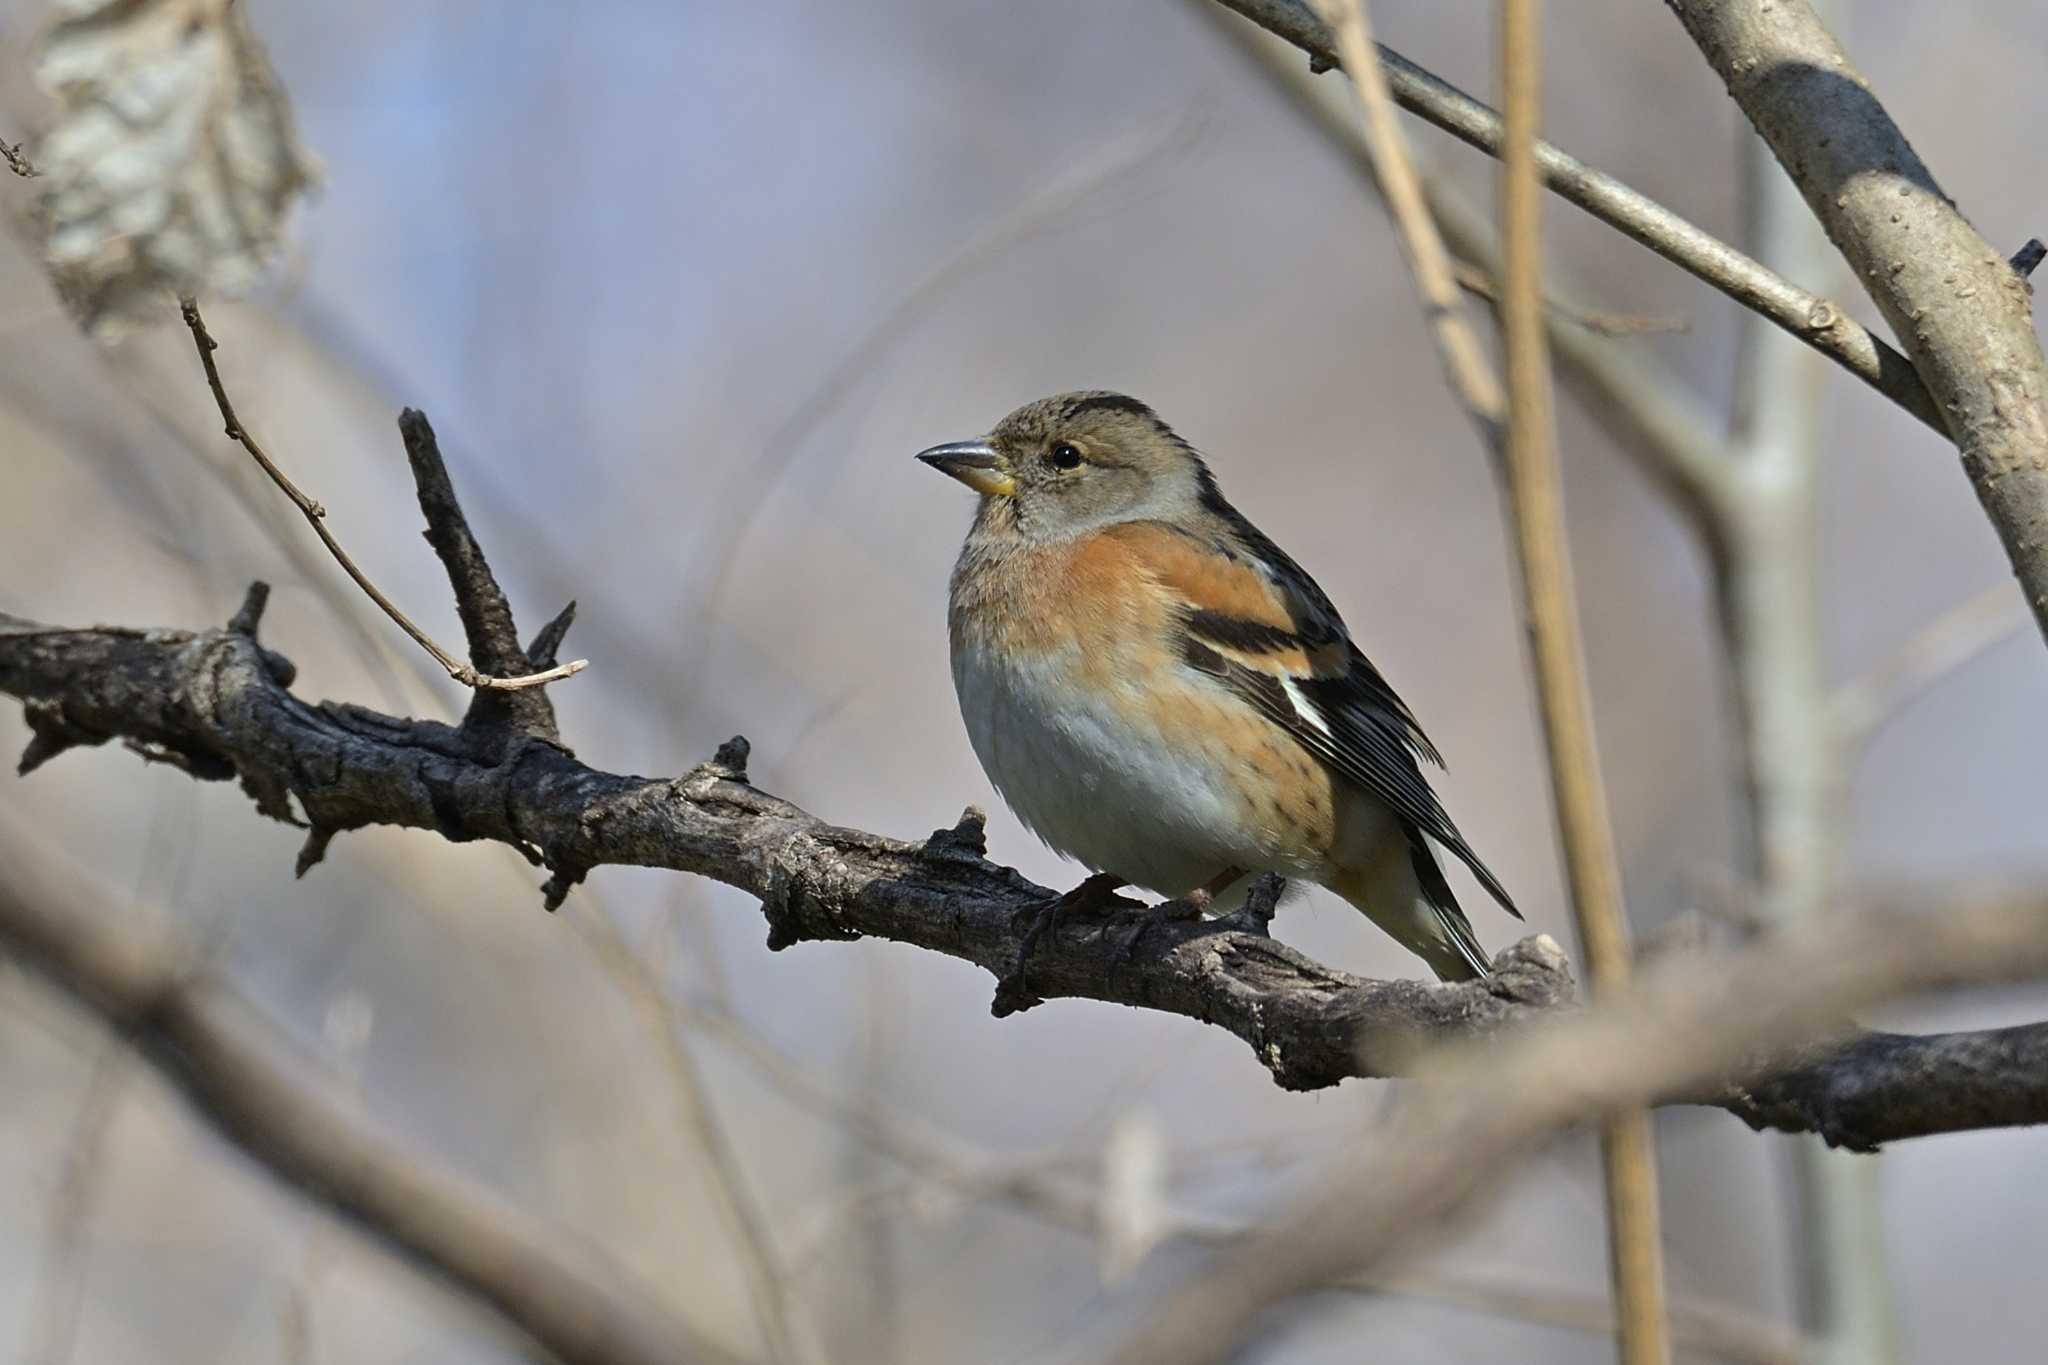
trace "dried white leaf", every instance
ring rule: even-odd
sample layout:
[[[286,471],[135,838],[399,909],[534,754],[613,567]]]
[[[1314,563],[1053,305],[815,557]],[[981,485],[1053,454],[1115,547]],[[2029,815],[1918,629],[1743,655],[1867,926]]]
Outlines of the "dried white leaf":
[[[314,164],[297,140],[287,97],[234,0],[59,0],[60,17],[44,39],[37,77],[55,99],[56,109],[35,153],[42,189],[34,213],[50,275],[85,327],[103,337],[159,312],[178,294],[242,293],[254,284],[276,248],[285,214],[316,177]]]
[[[1133,1110],[1120,1115],[1113,1124],[1104,1147],[1101,1196],[1098,1208],[1099,1268],[1103,1283],[1112,1286],[1129,1277],[1164,1235],[1168,1219],[1167,1196],[1168,1155],[1165,1140],[1155,1119],[1145,1110]]]

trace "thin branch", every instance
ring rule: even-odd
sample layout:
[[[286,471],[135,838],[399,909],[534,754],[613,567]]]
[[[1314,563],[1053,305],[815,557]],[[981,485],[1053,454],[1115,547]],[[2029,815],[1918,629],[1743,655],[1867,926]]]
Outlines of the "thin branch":
[[[1283,1301],[1373,1269],[1495,1188],[1526,1155],[1575,1123],[1642,1105],[1664,1092],[1700,1085],[1745,1056],[1828,1031],[1846,1014],[1913,993],[1983,983],[2018,981],[2048,973],[2048,903],[1987,903],[1923,917],[1859,916],[1854,934],[1838,923],[1805,923],[1715,962],[1689,958],[1653,975],[1640,990],[1528,1035],[1449,1059],[1390,1125],[1360,1135],[1359,1144],[1283,1218],[1165,1295],[1129,1342],[1112,1357],[1113,1365],[1205,1365],[1228,1358],[1257,1332],[1259,1315]]]
[[[1536,0],[1502,0],[1503,105],[1506,112],[1502,184],[1503,294],[1501,312],[1509,401],[1506,462],[1543,721],[1575,918],[1596,1000],[1626,987],[1632,968],[1618,861],[1597,753],[1562,503],[1562,476],[1556,449],[1542,292],[1541,190],[1534,157],[1541,98],[1540,23]],[[1600,1142],[1622,1365],[1662,1365],[1670,1359],[1654,1134],[1646,1108],[1613,1112],[1601,1127]]]
[[[1720,436],[1720,424],[1681,380],[1644,347],[1618,345],[1566,320],[1589,311],[1560,293],[1554,269],[1546,314],[1548,336],[1568,380],[1646,473],[1665,487],[1707,538],[1718,535],[1722,513],[1716,504],[1729,495],[1729,448]],[[1284,60],[1276,44],[1251,27],[1227,18],[1212,0],[1193,0],[1195,11],[1216,26],[1322,135],[1332,141],[1375,193],[1380,193],[1370,154],[1355,119],[1338,113],[1338,101],[1325,95],[1319,82],[1297,62]],[[1432,214],[1451,252],[1497,279],[1500,255],[1496,232],[1488,218],[1439,177],[1424,176],[1424,191]]]
[[[1536,146],[1537,164],[1547,188],[1825,354],[1937,432],[1949,434],[1937,406],[1907,357],[1854,322],[1842,307],[1787,280],[1625,184],[1587,166],[1545,142]],[[1378,50],[1395,103],[1490,156],[1500,156],[1504,128],[1496,112],[1384,45]],[[1334,33],[1302,0],[1216,0],[1307,52],[1317,70],[1338,65]]]
[[[1569,303],[1546,291],[1544,305],[1549,313],[1599,336],[1619,337],[1680,333],[1690,330],[1690,322],[1683,317],[1636,314],[1590,308]],[[1457,283],[1466,292],[1491,303],[1498,303],[1501,296],[1500,284],[1491,271],[1474,261],[1456,258],[1454,253],[1453,268]],[[1434,185],[1426,175],[1423,181],[1425,199],[1429,198]]]
[[[456,681],[474,689],[510,691],[539,686],[574,675],[589,665],[585,659],[518,676],[493,676],[455,658],[408,618],[360,569],[328,528],[324,506],[299,489],[247,430],[238,417],[225,388],[214,355],[219,345],[208,331],[194,298],[181,299],[181,313],[190,331],[228,437],[238,442],[298,509],[342,569],[383,612],[430,655]]]
[[[1925,691],[2025,627],[2030,619],[2024,602],[2010,581],[2002,581],[1949,608],[1914,632],[1894,654],[1860,677],[1837,687],[1826,708],[1839,748],[1845,753],[1867,742],[1877,729]]]
[[[744,479],[721,504],[722,514],[704,533],[706,544],[691,551],[695,563],[708,566],[699,609],[677,627],[682,638],[696,638],[722,600],[742,559],[737,552],[758,521],[764,507],[827,420],[872,376],[881,360],[942,302],[977,271],[1035,235],[1074,219],[1081,206],[1100,201],[1112,187],[1134,178],[1139,169],[1197,134],[1197,113],[1190,107],[1171,116],[1155,115],[1110,138],[1097,142],[998,216],[986,221],[912,281],[887,289],[891,304],[845,347],[761,443],[759,458],[750,462]],[[686,696],[691,686],[686,676],[675,687]]]
[[[567,1365],[675,1365],[736,1359],[636,1290],[626,1272],[564,1245],[566,1238],[453,1175],[423,1165],[371,1130],[349,1105],[327,1090],[308,1087],[308,1062],[264,1020],[256,1006],[217,979],[189,970],[189,959],[172,946],[139,942],[117,927],[122,917],[80,897],[81,875],[40,871],[38,854],[11,840],[0,882],[0,943],[100,1018],[183,1093],[197,1114],[234,1145],[299,1193],[319,1201],[483,1303]]]
[[[1316,0],[1334,30],[1337,50],[1351,76],[1364,114],[1365,139],[1451,385],[1463,405],[1479,425],[1490,449],[1499,449],[1507,403],[1477,336],[1463,315],[1454,267],[1429,215],[1418,176],[1394,111],[1382,67],[1371,56],[1375,46],[1362,0]]]

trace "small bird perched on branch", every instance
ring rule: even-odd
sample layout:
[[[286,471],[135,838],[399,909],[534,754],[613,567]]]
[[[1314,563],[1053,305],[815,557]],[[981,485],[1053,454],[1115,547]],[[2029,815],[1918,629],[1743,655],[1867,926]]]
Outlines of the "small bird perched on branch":
[[[1062,393],[1018,408],[984,438],[933,447],[917,457],[982,495],[951,583],[949,613],[953,678],[970,741],[989,777],[1021,819],[1053,848],[1103,874],[1048,908],[1052,916],[1108,884],[1129,884],[1231,910],[1261,871],[1314,881],[1343,897],[1449,981],[1485,976],[1489,963],[1439,866],[1431,841],[1459,857],[1507,912],[1521,918],[1506,891],[1458,833],[1423,775],[1417,759],[1442,762],[1409,710],[1351,640],[1339,615],[1314,580],[1225,500],[1203,459],[1143,402],[1112,391]]]

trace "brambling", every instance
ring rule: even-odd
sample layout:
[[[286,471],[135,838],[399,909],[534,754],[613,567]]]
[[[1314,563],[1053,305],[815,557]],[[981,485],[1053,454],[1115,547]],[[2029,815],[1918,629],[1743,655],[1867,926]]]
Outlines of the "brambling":
[[[1509,913],[1521,918],[1507,893],[1454,827],[1418,765],[1442,760],[1404,703],[1358,648],[1320,587],[1225,499],[1204,460],[1144,403],[1117,393],[1090,390],[1046,398],[1013,411],[986,438],[933,447],[917,457],[982,495],[950,584],[949,629],[955,689],[974,752],[1010,807],[1050,846],[1096,871],[1090,883],[1132,884],[1227,911],[1241,902],[1254,874],[1270,871],[1328,887],[1421,958],[1445,981],[1484,977],[1489,962],[1446,880],[1431,843],[1451,851]]]

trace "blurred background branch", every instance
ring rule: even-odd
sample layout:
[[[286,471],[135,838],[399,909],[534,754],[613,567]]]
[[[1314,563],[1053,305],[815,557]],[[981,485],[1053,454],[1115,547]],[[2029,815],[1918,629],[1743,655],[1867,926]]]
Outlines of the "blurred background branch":
[[[319,1201],[486,1305],[567,1365],[670,1365],[743,1359],[690,1329],[614,1267],[451,1174],[431,1168],[370,1128],[339,1099],[309,1083],[307,1060],[268,1028],[254,1004],[217,978],[189,975],[188,958],[172,945],[146,942],[111,926],[121,912],[88,902],[79,870],[48,867],[16,831],[9,830],[0,893],[0,936],[9,950],[95,1015],[181,1090],[220,1135],[306,1197]]]
[[[1871,914],[1868,931],[1845,943],[1834,924],[1800,924],[1755,947],[1713,962],[1687,961],[1555,1028],[1449,1058],[1414,1104],[1380,1135],[1373,1155],[1342,1162],[1281,1219],[1156,1303],[1145,1327],[1111,1358],[1115,1365],[1176,1361],[1197,1365],[1226,1359],[1255,1331],[1254,1318],[1285,1300],[1377,1266],[1428,1235],[1502,1177],[1504,1167],[1568,1124],[1638,1106],[1670,1090],[1700,1085],[1747,1054],[1795,1043],[1809,1030],[1829,1031],[1841,1016],[1908,992],[2027,978],[2048,968],[2048,905],[1991,901],[1936,917]]]

